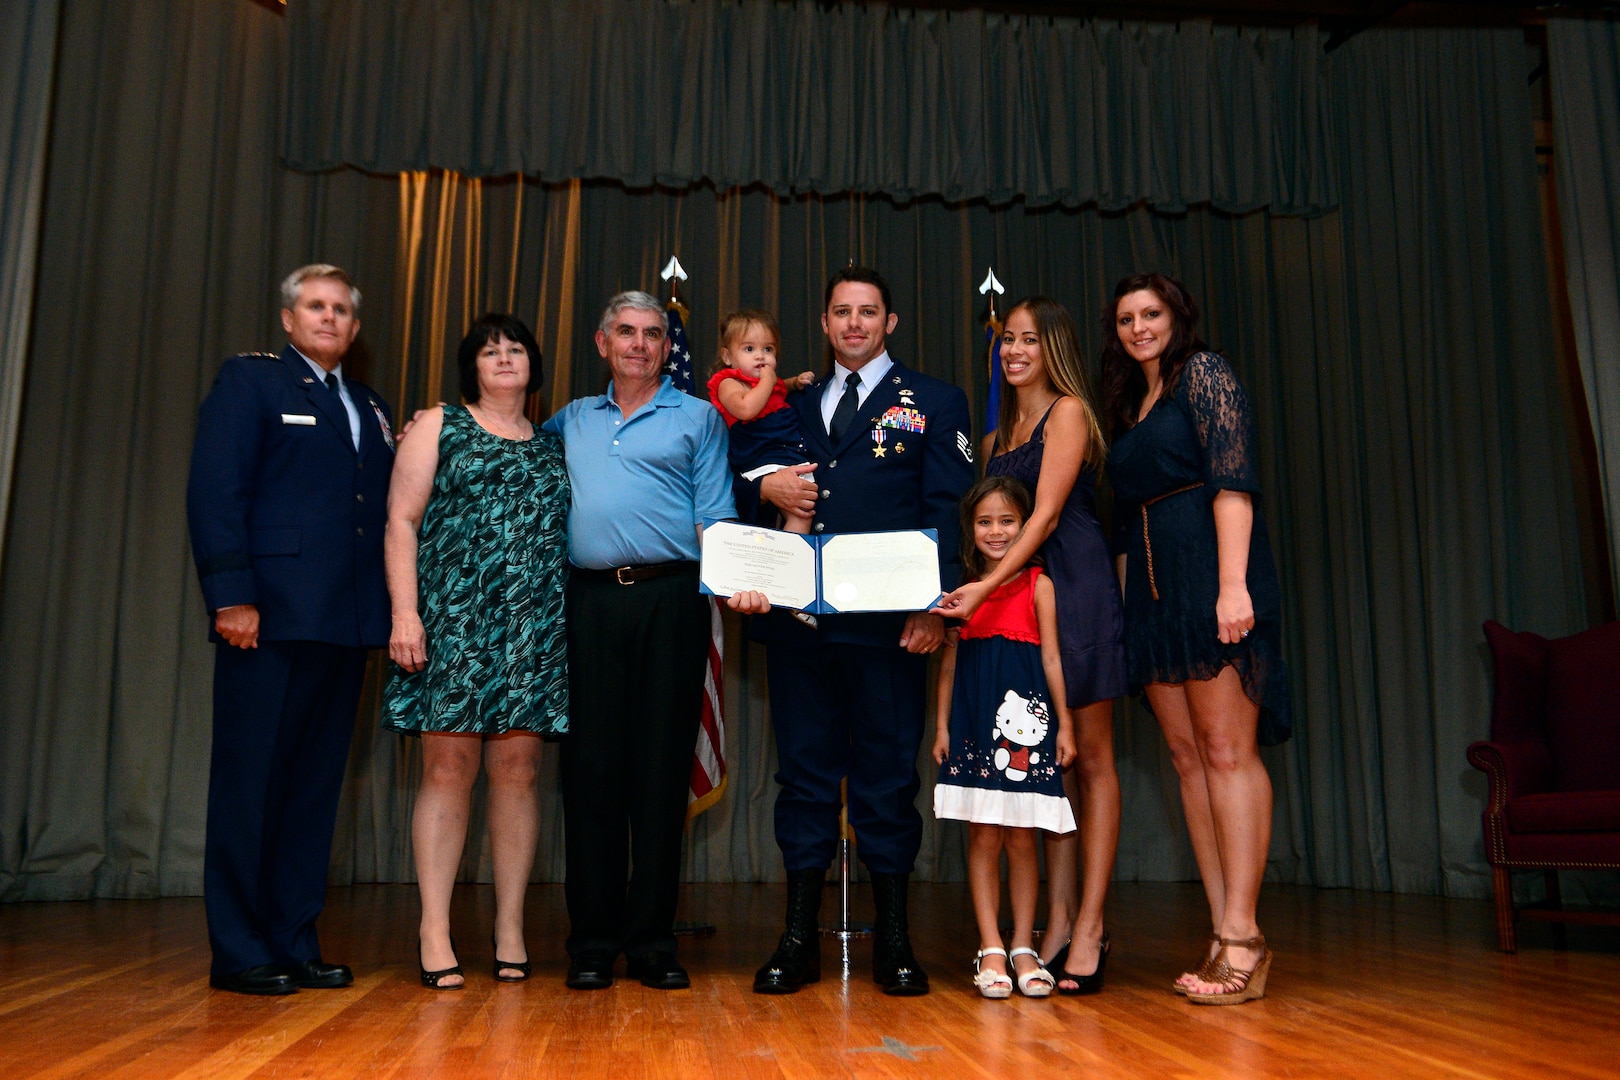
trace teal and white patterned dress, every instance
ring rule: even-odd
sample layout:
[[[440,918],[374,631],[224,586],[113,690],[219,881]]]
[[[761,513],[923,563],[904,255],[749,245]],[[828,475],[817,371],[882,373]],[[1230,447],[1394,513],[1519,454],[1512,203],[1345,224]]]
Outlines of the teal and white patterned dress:
[[[568,707],[564,617],[569,489],[561,441],[537,428],[529,441],[504,439],[484,430],[464,407],[445,406],[433,488],[419,533],[418,564],[419,609],[426,633],[427,666],[411,675],[394,665],[384,695],[384,724],[399,733],[501,733],[517,729],[552,736],[566,732]]]

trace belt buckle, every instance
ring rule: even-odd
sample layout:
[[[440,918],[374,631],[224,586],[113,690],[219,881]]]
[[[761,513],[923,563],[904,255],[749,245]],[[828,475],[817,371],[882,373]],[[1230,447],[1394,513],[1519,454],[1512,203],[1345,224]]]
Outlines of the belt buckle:
[[[621,567],[614,570],[616,582],[623,586],[631,585],[635,584],[637,579],[633,576],[627,579],[625,576],[626,572],[634,574],[634,568],[630,567]]]

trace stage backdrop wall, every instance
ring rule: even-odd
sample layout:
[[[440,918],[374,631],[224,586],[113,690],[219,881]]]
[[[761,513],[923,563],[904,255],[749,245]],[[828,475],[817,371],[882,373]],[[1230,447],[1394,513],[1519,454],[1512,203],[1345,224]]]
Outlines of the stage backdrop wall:
[[[985,391],[977,282],[991,263],[1013,293],[1050,292],[1092,327],[1115,279],[1138,268],[1162,267],[1184,278],[1204,304],[1206,335],[1230,354],[1258,406],[1266,505],[1282,570],[1299,733],[1265,755],[1278,790],[1272,880],[1472,896],[1488,892],[1478,821],[1484,786],[1461,752],[1486,730],[1490,670],[1478,627],[1487,616],[1554,635],[1584,626],[1585,608],[1563,409],[1551,352],[1523,41],[1515,31],[1365,33],[1320,63],[1325,131],[1339,209],[1310,216],[1131,207],[781,191],[763,185],[630,188],[617,179],[471,178],[443,168],[384,177],[347,168],[303,174],[278,162],[289,25],[247,0],[146,0],[116,7],[66,0],[36,321],[0,613],[0,895],[10,899],[179,894],[199,889],[212,658],[183,528],[183,488],[195,409],[225,354],[279,343],[273,284],[288,267],[320,257],[348,265],[366,290],[360,361],[401,412],[454,393],[448,350],[479,309],[507,306],[533,322],[548,362],[547,404],[601,389],[603,373],[589,338],[603,299],[622,287],[657,287],[656,270],[674,252],[687,266],[694,346],[707,353],[720,312],[747,303],[780,312],[787,369],[823,362],[816,320],[825,275],[851,258],[882,267],[896,288],[896,355],[964,386],[981,416]],[[759,652],[727,623],[728,797],[690,828],[686,873],[697,880],[770,880],[781,875],[770,827],[774,763]],[[413,744],[376,731],[374,670],[351,761],[332,868],[335,882],[410,880],[407,824],[418,764]],[[1151,718],[1123,706],[1115,719],[1126,810],[1118,873],[1124,879],[1186,879],[1195,873],[1179,818],[1173,773]],[[538,879],[561,877],[561,823],[548,751]],[[919,874],[961,877],[960,833],[928,825]],[[479,810],[463,873],[488,879]]]

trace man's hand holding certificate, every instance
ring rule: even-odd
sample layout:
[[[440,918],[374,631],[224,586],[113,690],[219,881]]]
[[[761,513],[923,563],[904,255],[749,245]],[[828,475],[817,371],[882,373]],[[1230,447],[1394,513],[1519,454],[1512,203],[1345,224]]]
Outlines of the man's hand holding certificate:
[[[932,530],[918,530],[809,536],[720,521],[704,527],[700,583],[704,592],[724,597],[744,592],[760,592],[774,605],[819,614],[890,611],[925,611],[941,597],[937,539]]]
[[[814,546],[803,535],[729,522],[717,522],[704,526],[700,583],[703,592],[723,597],[747,591],[764,593],[773,605],[803,610],[816,602],[817,580]]]

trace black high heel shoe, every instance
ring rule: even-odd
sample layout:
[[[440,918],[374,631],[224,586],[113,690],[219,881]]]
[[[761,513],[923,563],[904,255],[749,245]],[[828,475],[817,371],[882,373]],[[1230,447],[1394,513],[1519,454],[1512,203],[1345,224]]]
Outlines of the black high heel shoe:
[[[527,980],[531,973],[531,961],[513,962],[499,960],[495,937],[492,933],[492,952],[494,956],[493,971],[494,978],[499,982],[513,983]],[[503,970],[519,970],[522,974],[515,976],[502,974]]]
[[[430,971],[421,965],[421,943],[419,938],[418,954],[419,960],[419,974],[423,987],[439,991],[462,990],[465,985],[465,978],[463,970],[459,963],[452,967],[436,971]],[[458,975],[464,978],[461,983],[447,986],[441,985],[440,980]],[[451,934],[450,943],[453,952],[457,952],[453,937]]]
[[[1059,969],[1057,991],[1061,996],[1077,996],[1097,994],[1103,989],[1106,962],[1110,949],[1109,936],[1105,930],[1100,940],[1097,966],[1093,973],[1082,975],[1078,975]],[[1075,983],[1073,987],[1064,986],[1066,982]]]
[[[1072,941],[1067,942],[1042,965],[1054,972],[1060,972],[1066,963]]]

